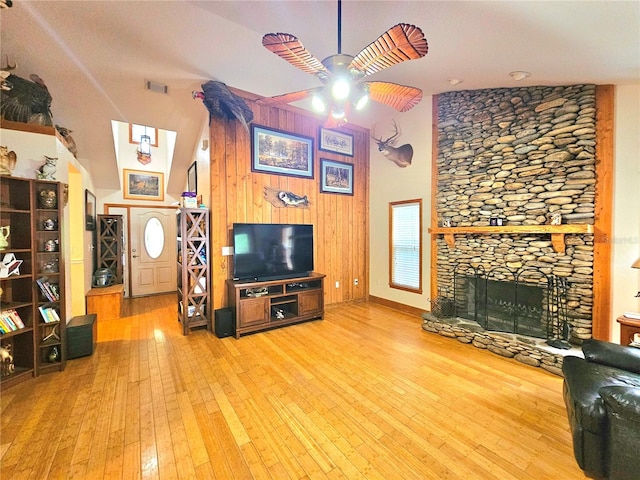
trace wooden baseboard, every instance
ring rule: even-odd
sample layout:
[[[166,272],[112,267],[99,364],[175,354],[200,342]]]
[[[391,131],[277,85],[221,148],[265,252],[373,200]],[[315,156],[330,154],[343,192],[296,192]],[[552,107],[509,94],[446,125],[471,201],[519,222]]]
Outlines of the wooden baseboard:
[[[374,296],[369,296],[369,301],[373,303],[379,304],[385,306],[401,311],[405,313],[414,314],[420,316],[427,311],[427,310],[403,304],[397,302],[382,298]]]

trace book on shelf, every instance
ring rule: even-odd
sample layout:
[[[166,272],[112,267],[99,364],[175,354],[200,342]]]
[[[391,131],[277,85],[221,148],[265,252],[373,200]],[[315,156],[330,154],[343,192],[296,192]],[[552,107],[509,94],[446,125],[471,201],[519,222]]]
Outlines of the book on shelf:
[[[14,331],[18,328],[13,321],[9,313],[9,311],[4,311],[2,317],[3,321],[10,331]]]
[[[17,311],[13,309],[10,309],[0,312],[0,333],[4,334],[15,331],[25,327],[25,326]]]
[[[15,325],[16,325],[18,329],[26,327],[17,311],[14,309],[10,309],[8,312]]]
[[[59,322],[60,320],[59,316],[55,308],[51,307],[47,307],[39,306],[38,308],[43,319],[45,323],[50,323]]]
[[[48,301],[55,302],[59,301],[59,287],[57,284],[53,284],[49,282],[48,278],[47,276],[36,279],[36,283],[37,283],[43,295]]]
[[[4,314],[3,314],[1,315],[0,316],[0,334],[4,334],[9,332],[12,331],[8,324],[8,323],[5,322],[4,318]]]

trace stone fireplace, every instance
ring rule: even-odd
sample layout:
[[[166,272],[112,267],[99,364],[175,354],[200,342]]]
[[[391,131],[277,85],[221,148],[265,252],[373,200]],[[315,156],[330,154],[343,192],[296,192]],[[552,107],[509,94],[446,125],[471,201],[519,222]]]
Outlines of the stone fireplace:
[[[516,282],[520,297],[532,295],[523,305],[512,305],[513,293],[501,293],[475,311],[457,316],[458,321],[471,322],[473,332],[478,328],[501,335],[529,338],[557,337],[566,333],[574,346],[592,337],[594,306],[595,243],[607,241],[594,227],[598,225],[597,195],[599,191],[596,158],[598,133],[596,123],[598,99],[595,84],[551,87],[542,86],[449,92],[438,96],[434,113],[438,122],[434,127],[437,149],[433,159],[434,177],[432,233],[432,284],[438,298],[450,299],[457,307],[463,302],[469,302],[469,288],[480,289],[472,295],[482,297],[499,287],[501,282]],[[558,322],[557,306],[548,306],[557,285],[563,286],[562,308],[566,323]],[[493,272],[482,285],[458,278],[458,272]],[[459,327],[428,325],[432,318],[425,320],[425,330],[457,332]],[[553,288],[548,291],[539,285],[541,277],[552,278]],[[539,279],[519,277],[522,270],[536,270]],[[475,335],[466,339],[473,344]],[[463,290],[465,299],[458,298]]]

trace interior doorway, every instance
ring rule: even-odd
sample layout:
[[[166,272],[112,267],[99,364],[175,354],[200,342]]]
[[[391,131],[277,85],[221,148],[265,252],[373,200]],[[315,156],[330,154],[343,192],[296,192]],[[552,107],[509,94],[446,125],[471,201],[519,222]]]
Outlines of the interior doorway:
[[[177,286],[176,263],[177,254],[176,239],[176,219],[174,210],[158,209],[150,210],[143,208],[131,208],[130,215],[131,248],[130,253],[131,277],[131,293],[132,297],[176,291]]]
[[[105,205],[105,211],[111,214],[118,214],[123,215],[123,220],[125,243],[123,250],[124,259],[123,278],[125,286],[125,297],[134,297],[164,293],[176,291],[177,286],[176,265],[177,252],[176,239],[176,224],[175,207],[165,207],[118,205]]]

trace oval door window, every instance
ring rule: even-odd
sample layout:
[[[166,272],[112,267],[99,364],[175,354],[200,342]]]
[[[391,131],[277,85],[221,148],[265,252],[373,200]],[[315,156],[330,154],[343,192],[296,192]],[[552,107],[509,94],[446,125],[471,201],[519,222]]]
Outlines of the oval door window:
[[[164,246],[164,231],[162,223],[155,217],[151,217],[146,224],[144,234],[144,238],[145,248],[149,257],[156,260],[162,253]]]

